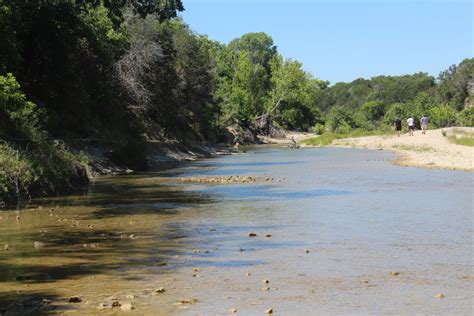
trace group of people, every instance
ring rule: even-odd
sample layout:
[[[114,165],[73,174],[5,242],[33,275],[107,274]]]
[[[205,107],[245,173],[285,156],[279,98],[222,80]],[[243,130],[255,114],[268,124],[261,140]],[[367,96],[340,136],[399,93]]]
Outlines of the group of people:
[[[414,118],[410,116],[407,120],[407,124],[409,133],[409,136],[414,136],[415,124]],[[428,119],[426,115],[424,114],[420,119],[420,123],[422,131],[422,134],[426,134]],[[397,118],[394,125],[398,135],[399,138],[400,136],[401,131],[402,127],[402,124],[401,119]]]

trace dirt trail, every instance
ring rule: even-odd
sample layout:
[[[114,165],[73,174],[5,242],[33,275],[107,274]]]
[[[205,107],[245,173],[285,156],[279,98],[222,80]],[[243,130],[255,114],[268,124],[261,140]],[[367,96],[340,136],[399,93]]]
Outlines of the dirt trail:
[[[474,155],[474,147],[459,145],[451,143],[447,137],[443,136],[441,128],[436,130],[429,130],[423,135],[420,131],[416,131],[414,136],[404,134],[399,137],[395,135],[391,136],[375,136],[367,137],[342,139],[334,141],[333,145],[339,147],[349,147],[388,150],[392,150],[398,153],[398,159],[394,162],[400,165],[433,168],[441,168],[455,170],[459,170],[474,171],[474,165],[473,161]],[[461,132],[470,134],[474,134],[474,128],[450,128],[444,129],[449,135],[455,132],[457,134]]]

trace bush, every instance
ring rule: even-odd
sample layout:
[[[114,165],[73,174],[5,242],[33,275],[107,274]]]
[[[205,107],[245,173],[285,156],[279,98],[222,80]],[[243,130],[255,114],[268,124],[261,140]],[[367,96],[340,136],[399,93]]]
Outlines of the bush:
[[[313,128],[312,130],[314,134],[315,133],[319,135],[322,135],[325,131],[325,126],[323,124],[317,123]]]
[[[0,76],[0,119],[1,123],[0,128],[0,138],[4,139],[19,138],[23,140],[38,140],[46,135],[40,129],[40,123],[44,118],[44,113],[33,103],[27,100],[25,96],[20,89],[20,86],[12,74],[10,72],[5,76]]]
[[[457,118],[456,120],[458,125],[472,127],[474,126],[474,107],[467,107],[457,114]]]
[[[450,107],[446,105],[437,105],[439,106],[432,107],[429,112],[429,119],[431,124],[438,128],[452,126],[456,121],[456,115],[453,109]]]
[[[347,130],[347,127],[351,128],[353,124],[352,112],[349,108],[338,106],[331,108],[331,109],[327,116],[326,121],[326,126],[329,130],[334,132],[338,132],[342,129],[343,130]]]
[[[84,166],[80,163],[79,158],[70,152],[62,142],[49,140],[46,132],[41,129],[45,116],[34,103],[27,100],[14,76],[9,74],[5,76],[0,76],[0,119],[2,123],[0,127],[0,136],[3,140],[0,144],[0,202],[14,198],[19,200],[26,196],[29,197],[31,191],[51,192],[67,189],[78,183],[82,183],[88,181]]]

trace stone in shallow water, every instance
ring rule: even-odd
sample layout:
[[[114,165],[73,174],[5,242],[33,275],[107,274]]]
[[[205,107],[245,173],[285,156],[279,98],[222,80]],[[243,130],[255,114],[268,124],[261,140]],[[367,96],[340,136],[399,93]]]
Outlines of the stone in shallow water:
[[[113,307],[109,304],[104,302],[100,303],[99,302],[98,309],[110,309]]]
[[[125,303],[121,305],[120,308],[123,311],[130,311],[134,309],[134,305],[133,307],[132,303]]]
[[[156,294],[164,293],[166,290],[165,288],[161,287],[154,290],[155,295]]]
[[[46,246],[45,245],[43,242],[35,241],[33,244],[34,248],[36,249],[40,249]]]
[[[82,299],[80,297],[76,296],[71,296],[73,297],[69,297],[68,302],[71,303],[78,303],[82,302]]]

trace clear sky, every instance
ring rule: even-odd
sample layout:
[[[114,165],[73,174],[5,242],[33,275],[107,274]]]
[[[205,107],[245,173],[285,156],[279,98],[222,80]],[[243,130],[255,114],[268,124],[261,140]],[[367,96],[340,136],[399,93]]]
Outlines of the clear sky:
[[[208,35],[210,39],[225,43],[248,32],[265,32],[271,36],[283,56],[301,61],[305,69],[317,77],[331,82],[350,81],[360,77],[367,78],[378,75],[395,75],[413,73],[423,71],[435,76],[452,64],[458,64],[463,58],[473,58],[473,7],[472,0],[183,0],[186,11],[182,13],[183,19],[196,33]]]

